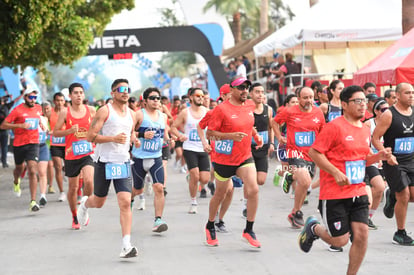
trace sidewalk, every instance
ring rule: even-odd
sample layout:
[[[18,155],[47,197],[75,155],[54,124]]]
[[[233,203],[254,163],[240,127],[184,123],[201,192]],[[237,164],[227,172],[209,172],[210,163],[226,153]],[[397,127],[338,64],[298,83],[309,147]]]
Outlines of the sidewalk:
[[[342,253],[328,252],[328,246],[320,240],[316,241],[311,251],[307,255],[299,249],[297,239],[300,230],[290,229],[287,217],[293,205],[293,200],[272,183],[276,162],[271,160],[268,179],[265,185],[260,188],[260,202],[254,229],[263,247],[259,250],[252,250],[240,239],[246,221],[241,215],[243,194],[240,188],[235,190],[232,204],[225,218],[226,225],[232,232],[225,234],[217,233],[220,244],[217,248],[204,246],[204,229],[207,219],[210,194],[207,199],[198,199],[198,214],[194,215],[187,214],[190,202],[185,175],[174,170],[172,160],[169,164],[166,205],[163,217],[169,225],[168,231],[161,234],[155,234],[151,232],[154,216],[152,196],[146,196],[146,211],[134,210],[131,242],[138,247],[139,257],[125,260],[119,258],[121,246],[121,234],[119,222],[119,211],[115,195],[112,187],[107,201],[102,209],[90,209],[90,224],[78,231],[71,230],[71,216],[67,202],[57,202],[58,194],[48,195],[48,205],[36,213],[29,212],[29,194],[27,177],[22,180],[22,196],[16,199],[12,192],[12,165],[6,169],[0,169],[0,274],[183,274],[316,274],[345,274],[348,261],[349,244]],[[414,247],[402,247],[391,244],[395,228],[395,220],[386,219],[382,212],[382,204],[372,220],[380,227],[375,231],[370,231],[368,250],[359,274],[413,274],[414,270]],[[318,189],[310,195],[310,204],[303,207],[304,216],[315,215],[320,221],[320,215],[316,212]],[[407,217],[407,232],[414,231],[413,204],[410,204]]]

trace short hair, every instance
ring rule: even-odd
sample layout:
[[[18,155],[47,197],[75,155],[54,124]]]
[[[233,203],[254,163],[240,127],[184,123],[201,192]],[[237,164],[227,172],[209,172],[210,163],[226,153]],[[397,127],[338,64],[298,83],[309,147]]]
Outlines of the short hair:
[[[180,99],[178,95],[176,95],[173,97],[173,101],[180,101]]]
[[[256,87],[262,87],[264,86],[260,83],[258,82],[256,82],[252,84],[249,88],[249,92],[254,91],[252,90]]]
[[[306,86],[302,86],[298,87],[295,91],[295,95],[296,93],[297,97],[300,97],[300,94],[304,88],[310,88]]]
[[[297,95],[295,94],[289,94],[285,99],[284,103],[283,101],[283,106],[286,106],[290,101],[293,97],[297,97]]]
[[[161,96],[161,100],[168,100],[168,97],[166,96]]]
[[[194,95],[193,94],[196,92],[194,91],[200,90],[204,93],[203,89],[198,87],[193,87],[195,88],[189,88],[188,90],[188,94],[187,92],[188,96]]]
[[[114,81],[111,86],[111,91],[114,90],[115,87],[120,83],[127,83],[129,86],[129,83],[127,79],[118,79],[114,80]]]
[[[399,83],[396,87],[395,91],[396,93],[400,93],[402,88],[403,88],[403,85],[411,85],[410,83],[403,82]]]
[[[143,99],[147,100],[146,99],[148,98],[149,94],[153,92],[157,92],[160,97],[161,95],[161,94],[160,90],[156,87],[150,87],[146,89],[145,89],[143,93]]]
[[[376,85],[374,83],[370,82],[366,82],[363,86],[362,88],[365,90],[366,90],[371,87],[375,88],[376,90]]]
[[[322,85],[321,82],[317,81],[313,81],[311,85],[311,89],[314,90],[316,88],[320,87]]]
[[[364,91],[362,87],[357,85],[352,85],[343,89],[340,95],[340,100],[345,102],[349,102],[349,100],[353,95],[354,93],[358,92],[362,92]]]
[[[43,108],[49,106],[51,106],[51,103],[48,101],[44,101],[44,103],[43,101],[41,105],[42,107]]]
[[[73,90],[77,87],[83,88],[81,89],[84,90],[84,88],[82,84],[80,83],[74,82],[76,83],[72,83],[69,87],[69,94],[72,94]]]
[[[65,97],[63,93],[61,92],[56,92],[53,97],[53,100],[56,100],[57,97]]]
[[[387,89],[384,93],[384,98],[390,99],[389,98],[391,97],[391,93],[396,91],[393,89]]]
[[[131,97],[128,99],[128,103],[135,103],[136,101],[136,97]]]

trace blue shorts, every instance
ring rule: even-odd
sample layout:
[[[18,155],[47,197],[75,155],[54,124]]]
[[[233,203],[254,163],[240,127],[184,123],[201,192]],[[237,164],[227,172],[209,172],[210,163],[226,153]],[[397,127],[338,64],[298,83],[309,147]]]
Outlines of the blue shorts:
[[[43,143],[45,144],[40,144],[39,151],[39,162],[42,161],[49,161],[50,159],[50,151],[47,145],[47,144]]]
[[[152,178],[154,183],[159,183],[164,184],[164,172],[162,160],[160,156],[159,158],[143,159],[137,158],[133,158],[134,163],[132,167],[133,182],[134,188],[138,190],[143,189],[144,185],[144,180],[147,172],[150,172]]]
[[[107,196],[111,181],[113,181],[114,187],[116,193],[121,192],[127,192],[131,193],[132,189],[132,185],[131,168],[129,162],[127,163],[129,171],[129,177],[120,179],[107,180],[106,177],[105,167],[106,163],[101,162],[97,161],[99,162],[94,162],[94,168],[95,166],[94,175],[94,194],[98,197],[105,197]]]

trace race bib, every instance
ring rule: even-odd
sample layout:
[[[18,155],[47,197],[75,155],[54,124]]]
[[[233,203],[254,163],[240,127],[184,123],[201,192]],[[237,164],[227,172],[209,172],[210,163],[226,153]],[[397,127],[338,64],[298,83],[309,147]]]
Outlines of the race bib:
[[[403,138],[396,138],[395,140],[394,153],[399,154],[409,154],[414,152],[414,137],[407,137]]]
[[[189,136],[189,141],[200,142],[201,140],[196,129],[192,129],[191,131],[190,129]]]
[[[258,135],[260,135],[263,141],[263,144],[268,144],[269,140],[268,133],[267,129],[266,131],[262,131],[258,132]],[[255,146],[256,143],[253,137],[252,138],[252,144],[254,144]]]
[[[52,136],[52,143],[55,144],[65,144],[65,137],[56,137]]]
[[[105,176],[107,180],[129,178],[130,174],[130,164],[128,163],[119,164],[111,163],[106,163],[105,166]]]
[[[28,130],[37,130],[39,126],[39,119],[37,118],[26,118],[24,122],[29,124],[29,128],[26,129]]]
[[[365,177],[366,164],[366,160],[361,160],[357,161],[346,161],[345,164],[346,171],[346,175],[351,183],[352,184],[359,184],[363,182]]]
[[[328,113],[328,120],[329,122],[335,119],[340,116],[341,116],[341,112],[332,112]]]
[[[144,139],[143,146],[142,144],[142,149],[143,151],[152,152],[157,152],[161,149],[159,139]]]
[[[46,138],[47,138],[46,132],[39,132],[39,143],[42,144],[46,142]]]
[[[296,132],[295,135],[295,144],[299,147],[307,147],[311,146],[314,142],[315,138],[315,133],[312,131],[308,132]]]
[[[88,153],[92,152],[92,144],[89,142],[85,140],[81,140],[72,143],[72,147],[73,153],[75,156],[79,156],[88,154]]]
[[[217,140],[219,141],[215,141],[215,150],[218,154],[219,153],[227,155],[230,155],[232,151],[233,145],[233,140]]]

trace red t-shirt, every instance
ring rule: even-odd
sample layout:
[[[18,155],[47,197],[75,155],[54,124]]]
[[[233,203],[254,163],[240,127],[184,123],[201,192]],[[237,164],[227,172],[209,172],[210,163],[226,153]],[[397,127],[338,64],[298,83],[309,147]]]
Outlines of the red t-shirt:
[[[40,121],[40,117],[42,114],[41,106],[37,104],[33,107],[27,107],[23,102],[11,111],[11,113],[4,119],[9,123],[19,124],[24,122],[30,123],[31,127],[29,129],[17,128],[13,130],[15,136],[13,146],[21,146],[29,144],[39,144],[39,133],[38,129]]]
[[[214,148],[214,152],[211,156],[212,162],[224,165],[230,165],[235,166],[239,165],[252,156],[251,149],[252,131],[254,123],[254,117],[253,113],[255,108],[255,104],[251,100],[247,100],[242,106],[236,106],[232,104],[227,100],[213,109],[208,125],[208,129],[225,133],[238,132],[242,132],[248,134],[240,142],[229,140],[221,140],[215,141]]]
[[[363,180],[365,173],[365,163],[360,163],[365,160],[369,153],[370,139],[370,130],[364,123],[361,128],[350,124],[342,115],[326,125],[320,133],[312,146],[312,148],[325,155],[330,162],[347,176],[354,184],[343,186],[339,186],[335,181],[334,177],[321,169],[320,174],[320,193],[319,198],[322,200],[338,199],[353,198],[351,197],[366,195],[365,184]],[[345,168],[348,164],[348,169]]]
[[[78,124],[78,132],[66,136],[65,159],[72,160],[79,159],[92,154],[94,147],[92,143],[87,141],[86,138],[87,132],[90,126],[92,119],[88,106],[84,105],[86,109],[85,115],[81,118],[76,118],[72,116],[71,111],[71,107],[67,107],[66,125],[66,129],[70,129],[74,125]]]
[[[308,154],[310,147],[325,124],[325,119],[322,111],[318,108],[312,106],[312,111],[308,113],[300,110],[298,104],[289,108],[285,108],[275,116],[274,120],[279,124],[286,123],[287,129],[287,158],[300,158],[308,161],[312,161]]]

